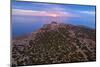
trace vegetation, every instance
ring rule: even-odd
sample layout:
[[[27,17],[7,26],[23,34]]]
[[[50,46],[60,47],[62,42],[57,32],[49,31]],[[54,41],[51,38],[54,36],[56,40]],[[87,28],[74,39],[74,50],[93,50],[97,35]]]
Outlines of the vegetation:
[[[26,38],[21,39],[13,40],[12,45],[12,64],[13,66],[28,65],[44,64],[59,63],[76,62],[94,61],[96,60],[96,49],[95,45],[96,47],[95,38],[95,30],[82,26],[77,26],[66,24],[62,24],[54,22],[53,23],[45,25],[46,26],[40,29],[40,30],[35,33],[37,34],[32,34],[30,35]]]

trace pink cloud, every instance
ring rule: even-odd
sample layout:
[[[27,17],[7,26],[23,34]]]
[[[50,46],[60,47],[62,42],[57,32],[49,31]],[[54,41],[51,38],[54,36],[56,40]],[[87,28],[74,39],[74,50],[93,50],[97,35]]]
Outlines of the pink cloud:
[[[65,17],[72,17],[77,16],[68,12],[60,11],[59,10],[53,11],[38,11],[30,10],[16,9],[12,9],[12,15],[19,15],[32,16],[45,16],[58,17],[60,16]]]

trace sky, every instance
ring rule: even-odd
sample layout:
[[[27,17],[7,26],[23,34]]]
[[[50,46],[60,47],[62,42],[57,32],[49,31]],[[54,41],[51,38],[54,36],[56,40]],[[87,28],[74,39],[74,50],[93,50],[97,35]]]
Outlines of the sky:
[[[21,20],[22,21],[23,19],[27,21],[28,21],[32,20],[31,21],[35,20],[33,21],[39,20],[37,19],[43,20],[45,19],[46,21],[46,18],[41,18],[44,17],[49,17],[48,19],[52,20],[56,20],[55,19],[59,21],[63,22],[67,21],[65,22],[73,22],[71,23],[75,22],[74,25],[77,21],[79,24],[84,24],[88,23],[86,24],[93,26],[91,27],[95,28],[95,6],[84,5],[83,7],[83,5],[79,5],[65,4],[57,4],[43,3],[27,2],[22,2],[16,1],[18,2],[13,2],[12,5],[12,15],[17,17],[17,20]],[[24,19],[25,17],[29,17],[29,19]],[[32,18],[34,17],[42,17],[40,18]]]
[[[12,5],[13,10],[16,11],[15,14],[18,10],[19,14],[22,14],[19,12],[23,12],[23,14],[26,13],[30,13],[28,14],[33,13],[39,13],[39,11],[41,15],[42,12],[58,12],[56,11],[61,12],[64,14],[64,13],[70,15],[73,13],[73,15],[74,15],[76,11],[76,15],[77,13],[84,14],[88,14],[93,16],[94,14],[95,16],[95,6],[83,6],[77,5],[65,4],[67,5],[59,4],[52,4],[44,3],[40,3],[26,2],[13,2]]]
[[[13,32],[12,33],[14,37],[24,35],[29,33],[32,32],[36,31],[42,27],[43,27],[44,24],[47,24],[53,22],[51,21],[56,21],[58,23],[63,23],[67,24],[80,25],[87,26],[87,27],[95,29],[95,23],[96,25],[95,18],[95,6],[83,5],[67,4],[56,4],[44,3],[28,2],[13,1],[12,4],[12,28]]]

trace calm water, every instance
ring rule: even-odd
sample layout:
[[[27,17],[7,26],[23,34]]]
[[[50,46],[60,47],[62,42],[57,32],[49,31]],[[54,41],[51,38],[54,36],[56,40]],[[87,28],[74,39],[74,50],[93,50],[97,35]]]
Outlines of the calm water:
[[[59,21],[64,23],[67,24],[80,25],[82,25],[87,26],[91,28],[95,28],[95,19],[90,20],[92,19],[81,18],[71,18],[65,19],[67,18],[63,19],[60,18],[59,20],[59,18],[57,19],[49,17],[29,17],[17,16],[13,16],[12,21],[12,33],[13,37],[15,37],[28,34],[35,31],[39,29],[45,24],[47,24],[53,21],[55,21],[59,22]]]

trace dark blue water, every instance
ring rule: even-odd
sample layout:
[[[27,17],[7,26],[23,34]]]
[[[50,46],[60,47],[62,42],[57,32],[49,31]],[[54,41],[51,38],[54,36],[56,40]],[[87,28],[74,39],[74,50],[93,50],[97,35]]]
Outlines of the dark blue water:
[[[38,30],[39,29],[45,24],[49,22],[52,22],[54,20],[55,22],[55,20],[47,17],[41,18],[43,17],[21,17],[17,16],[19,17],[15,16],[14,17],[13,19],[12,17],[12,33],[13,37],[22,36],[20,35],[25,35]],[[96,29],[95,28],[95,20],[88,19],[84,18],[71,18],[67,19],[62,19],[64,20],[60,19],[61,20],[63,21],[59,21],[64,23],[67,24],[80,25],[82,25],[92,28]],[[36,20],[38,21],[33,21]]]

